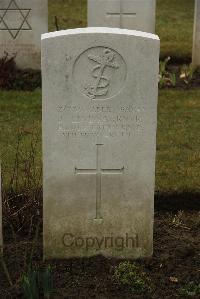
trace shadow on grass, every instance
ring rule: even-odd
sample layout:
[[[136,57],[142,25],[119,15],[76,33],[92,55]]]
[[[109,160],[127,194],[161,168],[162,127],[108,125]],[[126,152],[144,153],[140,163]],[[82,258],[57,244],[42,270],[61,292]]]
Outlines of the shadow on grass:
[[[156,192],[155,195],[155,210],[158,211],[170,211],[175,212],[181,210],[200,210],[200,192],[196,191],[186,191],[180,192],[172,191],[170,192]]]
[[[170,57],[171,59],[170,58],[170,63],[175,65],[190,64],[191,62],[191,56],[183,56],[179,57],[177,54],[177,56],[173,55],[172,56],[170,52],[167,53],[167,52],[163,54],[161,52],[160,56],[160,60],[163,60],[167,58],[165,57]]]

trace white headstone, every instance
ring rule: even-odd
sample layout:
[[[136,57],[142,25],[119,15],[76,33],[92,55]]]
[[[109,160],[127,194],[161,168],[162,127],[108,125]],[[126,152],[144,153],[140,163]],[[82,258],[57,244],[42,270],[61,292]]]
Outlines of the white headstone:
[[[93,27],[91,26],[99,27],[103,26],[120,28],[124,28],[154,33],[155,31],[155,20],[156,4],[156,0],[88,0],[88,26]]]
[[[43,110],[44,213],[44,253],[46,258],[63,258],[89,256],[100,254],[106,256],[134,258],[150,256],[152,252],[153,228],[155,150],[156,148],[157,99],[157,91],[159,60],[159,38],[154,35],[141,32],[122,29],[102,28],[88,28],[62,31],[42,35]]]
[[[48,0],[0,0],[0,57],[4,56],[5,52],[8,53],[10,57],[16,55],[16,59],[17,65],[21,68],[25,68],[40,69],[41,62],[41,34],[47,32],[48,32],[48,10],[47,6]]]
[[[3,235],[2,230],[3,232],[2,227],[3,223],[2,218],[2,197],[1,182],[1,162],[0,165],[0,254],[2,253],[3,249]]]
[[[200,66],[200,0],[196,0],[195,4],[195,8],[194,25],[193,42],[193,53],[192,62],[194,66]]]

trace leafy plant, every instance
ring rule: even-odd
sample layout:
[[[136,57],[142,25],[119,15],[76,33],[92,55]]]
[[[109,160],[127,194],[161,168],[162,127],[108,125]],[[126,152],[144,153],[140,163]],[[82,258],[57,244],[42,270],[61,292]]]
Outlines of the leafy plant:
[[[166,83],[166,78],[163,76],[159,75],[159,87],[161,88],[165,87]]]
[[[8,56],[10,55],[6,52],[4,52],[4,54],[2,58],[0,58],[0,88],[4,88],[7,89],[11,88],[11,85],[14,78],[14,74],[16,69],[15,59],[16,55],[14,56]]]
[[[172,220],[172,224],[177,227],[179,227],[183,224],[183,220],[184,212],[180,210],[181,211],[178,211],[177,215],[176,213]]]
[[[22,281],[22,287],[24,298],[29,299],[35,299],[39,298],[39,294],[38,277],[38,272],[30,269],[24,276],[23,274]]]
[[[192,80],[194,76],[195,68],[192,64],[188,65],[183,65],[181,69],[180,79],[184,79],[183,80],[185,83],[186,84],[188,85]]]
[[[192,281],[188,283],[185,287],[180,289],[179,292],[181,295],[185,296],[189,297],[187,296],[191,297],[195,296],[200,295],[200,283],[198,284]]]
[[[27,273],[23,275],[22,280],[22,287],[23,295],[25,299],[38,299],[40,294],[40,292],[42,292],[44,296],[44,298],[49,299],[53,291],[53,286],[52,271],[50,266],[49,266],[44,270],[42,271],[29,269]]]
[[[176,74],[174,73],[170,73],[169,76],[170,81],[172,86],[175,87],[176,85]]]
[[[159,87],[162,88],[166,86],[171,86],[175,87],[176,85],[176,75],[175,73],[171,73],[168,71],[167,70],[167,65],[170,60],[170,57],[167,57],[164,61],[160,61],[159,66]]]
[[[13,286],[13,282],[12,282],[8,268],[4,260],[3,255],[0,251],[0,264],[1,264],[5,274],[8,282],[11,287]],[[1,251],[1,247],[0,249]]]
[[[160,61],[159,66],[160,71],[160,75],[162,75],[166,74],[167,70],[166,69],[167,65],[170,60],[170,57],[167,57],[164,61]]]
[[[10,55],[6,52],[4,52],[4,54],[2,58],[0,58],[0,88],[3,89],[8,90],[12,89],[19,90],[33,90],[38,87],[41,87],[41,72],[37,70],[28,69],[22,70],[18,68],[15,61],[16,55],[16,54],[12,56]]]
[[[139,294],[146,292],[150,292],[151,291],[151,287],[149,285],[149,281],[147,278],[145,273],[140,270],[136,264],[128,262],[122,262],[115,268],[113,278],[119,285],[127,287],[134,293]]]
[[[40,275],[40,282],[42,285],[43,292],[44,294],[44,298],[49,299],[51,294],[52,294],[53,290],[53,286],[52,271],[50,264]]]

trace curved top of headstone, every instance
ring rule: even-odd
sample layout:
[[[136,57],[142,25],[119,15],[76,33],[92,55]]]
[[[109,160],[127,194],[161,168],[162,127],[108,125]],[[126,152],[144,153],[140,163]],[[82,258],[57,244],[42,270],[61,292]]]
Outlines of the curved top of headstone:
[[[118,28],[100,27],[89,27],[85,28],[80,28],[57,31],[43,34],[42,34],[41,38],[42,40],[50,38],[54,38],[62,36],[74,35],[81,34],[89,34],[98,33],[102,34],[106,33],[111,34],[118,34],[140,37],[157,40],[159,40],[159,38],[157,35],[145,32],[133,30],[123,29]]]

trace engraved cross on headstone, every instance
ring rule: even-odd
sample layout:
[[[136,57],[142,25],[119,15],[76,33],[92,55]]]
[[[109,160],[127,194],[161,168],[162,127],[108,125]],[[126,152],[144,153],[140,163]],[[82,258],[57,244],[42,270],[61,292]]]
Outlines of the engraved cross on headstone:
[[[96,144],[97,148],[96,168],[97,169],[80,169],[75,167],[75,174],[90,174],[88,175],[95,174],[96,176],[96,215],[95,219],[99,219],[98,220],[102,219],[101,210],[101,202],[102,184],[102,174],[106,175],[106,174],[110,175],[111,174],[113,175],[118,174],[122,174],[124,171],[124,167],[123,167],[119,169],[112,169],[102,168],[101,165],[101,147],[104,145],[102,144]]]
[[[119,27],[122,28],[123,28],[123,21],[124,17],[136,17],[136,12],[125,12],[123,8],[123,0],[120,0],[119,4],[119,8],[118,11],[107,12],[107,17],[111,18],[112,17],[117,18],[119,22]]]

